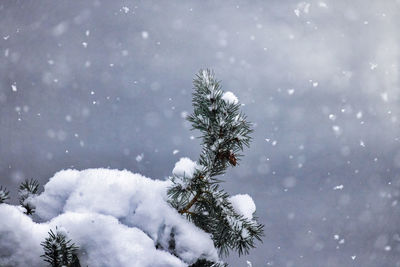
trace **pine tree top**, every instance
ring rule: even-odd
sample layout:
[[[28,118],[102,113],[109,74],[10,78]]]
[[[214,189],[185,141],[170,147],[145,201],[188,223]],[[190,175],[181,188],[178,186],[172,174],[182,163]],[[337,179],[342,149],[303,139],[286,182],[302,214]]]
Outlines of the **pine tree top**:
[[[49,235],[41,244],[44,250],[44,254],[42,256],[45,262],[49,263],[50,266],[55,267],[60,267],[64,266],[69,267],[73,266],[75,264],[79,265],[76,255],[78,248],[71,240],[67,240],[66,234],[57,229],[55,234],[52,230],[49,231]]]
[[[219,80],[216,80],[211,70],[201,70],[196,76],[193,82],[194,90],[192,102],[194,111],[187,119],[192,123],[192,129],[201,131],[202,150],[193,176],[175,175],[171,178],[173,185],[168,192],[170,202],[180,213],[185,215],[199,227],[205,231],[211,234],[215,247],[219,249],[221,255],[228,255],[230,250],[236,250],[239,255],[248,253],[250,248],[255,247],[254,240],[261,240],[263,233],[263,225],[259,224],[255,217],[249,218],[238,213],[233,207],[228,194],[220,186],[221,180],[215,176],[224,174],[229,166],[237,166],[244,148],[250,145],[252,129],[251,124],[240,110],[241,105],[233,93],[222,91]]]

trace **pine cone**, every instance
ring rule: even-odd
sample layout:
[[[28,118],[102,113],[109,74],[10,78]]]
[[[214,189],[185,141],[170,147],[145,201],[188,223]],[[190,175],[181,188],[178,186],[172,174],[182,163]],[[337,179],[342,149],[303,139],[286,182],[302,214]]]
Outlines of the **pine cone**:
[[[230,153],[229,155],[229,159],[228,159],[230,164],[234,166],[236,166],[237,162],[237,160],[234,154],[235,153]]]

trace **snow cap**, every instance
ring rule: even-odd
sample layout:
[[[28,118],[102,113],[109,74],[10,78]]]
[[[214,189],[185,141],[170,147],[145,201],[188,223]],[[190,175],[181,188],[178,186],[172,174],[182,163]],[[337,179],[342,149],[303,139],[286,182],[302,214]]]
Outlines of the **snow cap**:
[[[240,101],[238,99],[232,92],[228,91],[226,92],[222,95],[222,98],[226,103],[231,104],[236,104]]]
[[[182,157],[178,162],[177,161],[174,168],[172,172],[175,176],[184,176],[188,178],[194,177],[193,176],[197,166],[197,163],[186,157]]]
[[[256,206],[252,198],[247,194],[239,194],[229,198],[230,203],[231,201],[232,206],[237,213],[244,216],[246,218],[251,220],[253,218],[253,214],[256,210]]]

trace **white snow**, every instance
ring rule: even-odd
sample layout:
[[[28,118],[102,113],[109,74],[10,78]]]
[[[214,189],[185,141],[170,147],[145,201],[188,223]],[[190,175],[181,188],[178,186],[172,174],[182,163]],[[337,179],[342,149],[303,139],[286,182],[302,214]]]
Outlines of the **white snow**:
[[[389,97],[387,92],[383,92],[385,93],[381,93],[381,97],[384,102],[388,102],[389,101]]]
[[[142,31],[141,35],[143,39],[148,39],[149,37],[149,33],[146,31]]]
[[[360,146],[365,147],[365,144],[363,140],[360,140]]]
[[[303,2],[301,2],[297,4],[297,8],[294,11],[295,15],[298,17],[300,17],[301,14],[308,14],[309,12],[309,11],[311,4],[309,3]]]
[[[144,154],[142,153],[138,155],[135,157],[135,159],[137,162],[141,162],[143,160],[144,156]]]
[[[122,10],[125,14],[129,12],[130,9],[128,8],[130,7],[124,6],[121,8],[121,12]]]
[[[341,135],[342,131],[342,130],[338,125],[334,125],[333,124],[332,129],[336,135]]]
[[[48,231],[57,227],[65,230],[69,238],[80,247],[79,257],[82,266],[186,266],[192,263],[198,258],[204,258],[215,261],[219,259],[209,235],[189,222],[167,203],[166,189],[171,185],[169,181],[152,180],[143,176],[126,171],[103,169],[89,169],[84,171],[72,170],[64,170],[55,174],[44,187],[45,191],[31,200],[36,205],[36,212],[32,219],[23,213],[18,207],[0,203],[0,266],[43,266],[43,260],[39,256],[44,253],[40,244],[48,235]],[[172,232],[176,246],[173,254],[167,251]],[[156,243],[162,248],[156,249]]]
[[[343,184],[336,186],[332,189],[335,190],[341,190],[345,187],[342,185]]]
[[[197,163],[186,157],[184,157],[179,159],[179,161],[175,163],[175,166],[172,172],[175,176],[181,177],[185,176],[185,177],[189,178],[193,177],[193,175],[197,166]]]
[[[239,194],[229,198],[230,203],[231,201],[232,206],[236,212],[246,218],[251,220],[253,217],[253,215],[256,210],[256,206],[252,198],[247,194]]]
[[[222,98],[226,103],[231,104],[237,104],[239,102],[238,99],[232,92],[228,91],[226,92],[222,95]]]
[[[377,64],[370,62],[369,65],[370,65],[370,69],[373,70],[378,67],[378,64]]]
[[[43,261],[39,256],[43,253],[40,244],[46,236],[48,228],[46,225],[38,224],[34,223],[28,216],[24,215],[22,211],[20,211],[18,207],[5,204],[0,204],[0,252],[0,266],[39,266],[43,265]]]

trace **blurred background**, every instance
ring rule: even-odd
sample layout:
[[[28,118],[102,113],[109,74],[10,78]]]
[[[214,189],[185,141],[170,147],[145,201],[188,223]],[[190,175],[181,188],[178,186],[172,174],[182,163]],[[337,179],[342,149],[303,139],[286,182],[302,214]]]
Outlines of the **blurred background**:
[[[255,124],[254,139],[239,166],[228,171],[223,178],[225,188],[231,193],[249,193],[255,201],[259,218],[265,226],[265,237],[250,254],[239,258],[232,254],[227,260],[233,266],[246,266],[246,260],[256,266],[400,266],[400,178],[399,119],[400,1],[331,0],[311,1],[133,1],[1,0],[0,9],[0,183],[12,191],[12,202],[17,203],[16,188],[25,178],[37,178],[43,186],[58,170],[71,168],[82,169],[100,167],[126,169],[157,179],[166,179],[170,174],[175,162],[185,155],[196,160],[200,151],[198,133],[191,131],[185,117],[191,110],[192,80],[200,68],[212,68],[224,89],[234,92],[244,105],[243,110]]]

